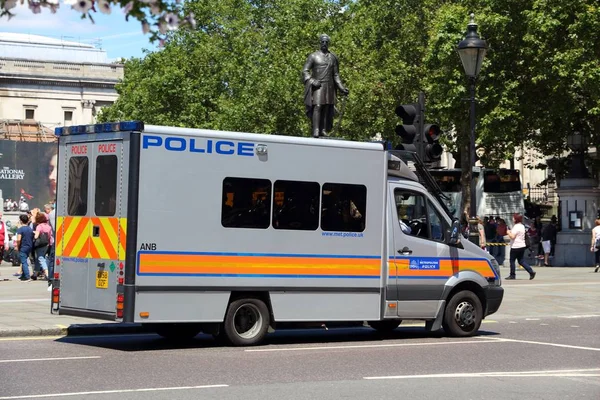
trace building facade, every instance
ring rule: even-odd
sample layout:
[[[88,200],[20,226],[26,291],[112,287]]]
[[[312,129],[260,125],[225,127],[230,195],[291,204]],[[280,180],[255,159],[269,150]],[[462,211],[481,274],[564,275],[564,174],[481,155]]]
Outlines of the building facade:
[[[123,64],[112,63],[108,60],[106,52],[91,45],[26,34],[0,33],[0,121],[13,125],[21,121],[28,123],[34,122],[52,129],[58,126],[94,123],[99,112],[103,107],[110,105],[117,99],[115,85],[123,76]]]

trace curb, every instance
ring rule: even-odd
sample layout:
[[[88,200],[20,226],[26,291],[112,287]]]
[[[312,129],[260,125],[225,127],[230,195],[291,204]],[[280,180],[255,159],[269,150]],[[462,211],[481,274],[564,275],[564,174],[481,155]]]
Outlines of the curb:
[[[54,326],[37,328],[35,327],[8,329],[0,329],[0,337],[6,338],[9,337],[24,337],[47,336],[63,336],[67,337],[72,336],[107,335],[124,334],[131,334],[150,333],[151,331],[146,327],[144,327],[140,324],[129,324],[107,323],[105,324],[74,324],[67,327]]]

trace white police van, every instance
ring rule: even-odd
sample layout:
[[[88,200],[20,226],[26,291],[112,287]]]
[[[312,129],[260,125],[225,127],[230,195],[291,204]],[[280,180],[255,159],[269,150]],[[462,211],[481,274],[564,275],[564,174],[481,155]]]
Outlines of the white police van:
[[[225,338],[237,346],[261,343],[269,329],[304,323],[341,323],[366,321],[377,330],[394,330],[404,318],[425,320],[427,330],[445,329],[450,336],[476,335],[483,318],[497,311],[503,298],[498,266],[493,258],[469,242],[459,240],[458,227],[436,196],[435,183],[422,168],[417,175],[407,165],[419,167],[419,163],[376,143],[154,126],[134,121],[59,128],[59,172],[57,210],[56,269],[52,293],[53,313],[146,324],[164,337],[193,337],[201,331]]]

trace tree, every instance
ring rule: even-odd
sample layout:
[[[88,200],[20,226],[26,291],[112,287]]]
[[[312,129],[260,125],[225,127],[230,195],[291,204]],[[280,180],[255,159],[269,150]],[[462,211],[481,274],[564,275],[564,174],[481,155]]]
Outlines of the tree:
[[[196,0],[185,3],[183,11],[194,15],[199,24],[196,30],[179,30],[168,33],[164,50],[125,62],[125,80],[116,87],[121,97],[101,115],[104,120],[135,118],[151,123],[252,132],[309,135],[309,122],[303,112],[300,72],[306,56],[316,48],[319,33],[328,33],[332,39],[331,47],[340,60],[340,74],[350,92],[340,130],[334,134],[355,140],[368,140],[378,134],[397,143],[394,127],[398,122],[394,110],[397,105],[417,101],[418,91],[425,91],[427,100],[427,119],[448,129],[446,148],[461,156],[461,165],[466,175],[471,164],[468,158],[469,124],[468,85],[455,47],[463,37],[470,13],[475,12],[480,34],[487,40],[490,47],[477,84],[477,147],[483,151],[480,162],[492,168],[514,156],[515,150],[523,145],[533,146],[545,155],[555,155],[564,152],[566,134],[577,128],[599,145],[600,85],[600,50],[599,9],[593,0],[576,0],[566,3],[560,0],[424,0],[289,0],[225,0],[218,2]],[[464,194],[469,192],[468,179],[463,179]],[[470,196],[464,195],[465,209]]]

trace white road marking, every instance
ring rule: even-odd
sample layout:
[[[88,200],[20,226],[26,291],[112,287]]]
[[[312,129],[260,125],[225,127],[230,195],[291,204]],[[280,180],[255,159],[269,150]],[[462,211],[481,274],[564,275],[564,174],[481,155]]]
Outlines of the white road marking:
[[[579,282],[567,283],[569,282],[561,283],[551,283],[529,284],[523,283],[511,284],[505,285],[507,284],[503,283],[503,287],[507,287],[511,289],[517,288],[521,288],[542,287],[567,286],[581,286],[596,285],[600,285],[600,281],[598,282]]]
[[[519,322],[515,321],[509,321],[510,324],[516,324]]]
[[[487,336],[483,342],[494,341],[513,342],[518,343],[522,343],[542,345],[549,346],[567,348],[594,351],[600,351],[600,348],[587,347],[570,345],[561,344],[544,342],[533,341],[502,338],[487,338]]]
[[[57,361],[68,360],[89,359],[94,359],[101,358],[101,356],[83,356],[81,357],[70,357],[54,358],[50,358],[28,359],[22,359],[4,360],[0,360],[0,363],[27,362],[46,361]]]
[[[30,302],[49,302],[50,300],[50,298],[36,298],[34,299],[8,299],[0,300],[0,303],[11,303]]]
[[[382,348],[397,347],[420,346],[433,346],[438,345],[461,344],[486,343],[497,343],[499,340],[467,340],[465,341],[454,341],[438,342],[416,343],[404,343],[384,344],[362,345],[331,346],[306,347],[284,348],[258,349],[248,349],[244,352],[274,352],[297,351],[326,350],[351,349],[364,348]]]
[[[540,323],[540,326],[548,326],[549,324],[544,323]]]
[[[64,336],[33,336],[29,337],[16,337],[0,338],[0,341],[16,341],[35,340],[55,340],[60,338],[64,338]]]
[[[580,326],[575,325],[571,325],[570,327],[575,328],[579,328]]]
[[[527,318],[524,320],[531,321],[538,321],[541,319],[539,318]]]
[[[558,318],[572,319],[585,318],[591,318],[600,317],[600,315],[590,314],[592,315],[576,315],[562,316],[558,316]]]
[[[184,387],[175,387],[153,388],[130,389],[118,390],[95,391],[81,392],[63,393],[51,394],[29,395],[16,396],[0,397],[0,400],[29,399],[38,398],[58,397],[75,396],[101,394],[130,393],[137,392],[166,391],[181,390],[202,389],[213,388],[228,387],[228,385],[222,384],[218,384],[216,385],[188,386]]]
[[[402,379],[444,378],[462,378],[485,377],[587,377],[600,376],[600,368],[595,368],[593,369],[559,370],[537,371],[522,371],[518,372],[514,371],[504,372],[486,372],[439,374],[417,375],[380,376],[376,377],[362,377],[366,380]]]

